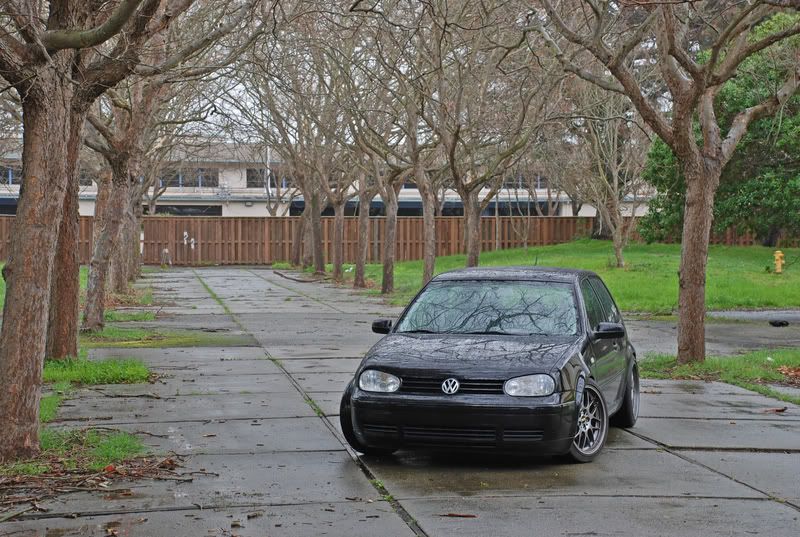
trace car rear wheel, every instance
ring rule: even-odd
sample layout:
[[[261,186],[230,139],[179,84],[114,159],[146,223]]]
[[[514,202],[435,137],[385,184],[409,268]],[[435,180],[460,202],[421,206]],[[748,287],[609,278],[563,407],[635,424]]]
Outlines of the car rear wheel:
[[[352,387],[348,387],[341,400],[339,418],[340,416],[340,423],[344,437],[348,444],[357,452],[367,455],[387,455],[396,451],[396,448],[382,448],[372,447],[365,445],[359,441],[354,432],[350,400]]]
[[[638,368],[634,363],[628,375],[626,386],[626,391],[622,405],[619,410],[612,418],[612,424],[618,427],[629,428],[634,426],[638,418],[639,412],[640,390],[640,386]]]
[[[591,380],[587,380],[579,405],[578,414],[578,421],[575,435],[571,446],[568,455],[571,460],[582,463],[590,462],[599,454],[607,439],[609,420],[606,404],[596,383]]]

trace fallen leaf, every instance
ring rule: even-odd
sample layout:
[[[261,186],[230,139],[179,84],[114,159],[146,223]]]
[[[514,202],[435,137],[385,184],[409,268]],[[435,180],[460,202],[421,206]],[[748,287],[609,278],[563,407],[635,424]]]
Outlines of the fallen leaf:
[[[244,527],[240,521],[236,520],[235,520],[231,522],[231,527],[234,528],[242,528]]]
[[[774,413],[778,414],[786,412],[789,408],[785,406],[784,407],[776,408],[772,408],[766,409],[762,412],[767,413]]]
[[[112,473],[116,471],[116,467],[112,464],[108,464],[104,469],[105,472],[108,473]]]
[[[445,514],[441,514],[438,516],[442,517],[463,518],[477,518],[477,515],[473,514],[451,513],[447,513]]]
[[[218,435],[211,433],[207,434],[204,434],[203,437],[215,437]]]
[[[260,512],[256,512],[248,513],[247,515],[247,519],[252,519],[257,518],[263,516],[263,512],[259,511]]]

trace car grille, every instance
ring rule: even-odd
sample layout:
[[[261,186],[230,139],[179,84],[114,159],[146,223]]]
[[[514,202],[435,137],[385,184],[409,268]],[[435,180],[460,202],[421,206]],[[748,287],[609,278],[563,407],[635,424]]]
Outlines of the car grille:
[[[428,394],[442,394],[442,384],[446,377],[403,377],[399,391],[405,393]],[[503,390],[504,380],[458,379],[460,385],[457,393],[478,394],[504,394]]]
[[[542,440],[543,436],[543,430],[487,427],[449,427],[422,425],[410,425],[402,426],[364,423],[361,427],[363,432],[368,436],[374,436],[384,438],[391,437],[409,444],[437,446],[460,445],[495,447],[499,441],[508,443],[521,442],[532,442]]]

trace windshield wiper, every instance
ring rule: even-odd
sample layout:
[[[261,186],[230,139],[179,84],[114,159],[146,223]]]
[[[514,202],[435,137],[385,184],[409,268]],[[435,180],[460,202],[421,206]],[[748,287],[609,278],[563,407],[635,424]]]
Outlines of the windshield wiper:
[[[484,331],[480,331],[464,332],[461,334],[474,335],[501,335],[522,336],[545,335],[545,334],[534,333],[524,332],[509,332],[497,330],[486,330]]]
[[[486,330],[484,331],[480,331],[462,332],[462,334],[471,335],[527,335],[529,334],[515,333],[511,333],[503,331],[495,330]]]
[[[435,334],[440,333],[435,331],[424,329],[415,329],[413,330],[406,330],[400,331],[397,333],[406,334],[416,333],[429,334]]]

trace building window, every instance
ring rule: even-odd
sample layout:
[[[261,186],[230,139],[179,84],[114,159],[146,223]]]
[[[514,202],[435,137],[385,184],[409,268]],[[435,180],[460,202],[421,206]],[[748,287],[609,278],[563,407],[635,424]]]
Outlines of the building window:
[[[181,178],[183,187],[219,187],[219,170],[214,168],[198,168],[189,170],[182,174]]]
[[[94,175],[90,172],[83,170],[79,171],[79,185],[85,187],[91,187],[94,181],[96,182]]]
[[[249,168],[246,171],[246,188],[258,188],[262,189],[266,187],[270,174],[269,170],[263,168],[259,169]]]
[[[0,166],[0,184],[15,185],[20,185],[22,181],[22,173],[21,169],[17,168],[4,166]]]
[[[202,168],[197,170],[197,174],[199,185],[200,187],[215,188],[219,188],[219,169],[213,168]]]
[[[173,170],[166,170],[159,178],[159,183],[161,188],[175,188],[181,186],[181,173],[177,171]]]

